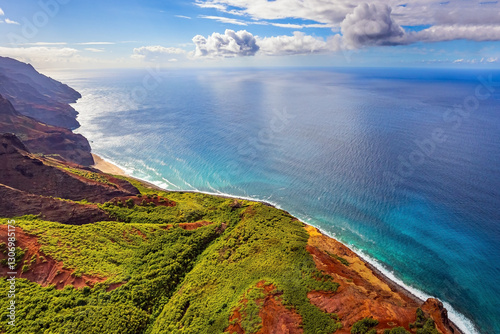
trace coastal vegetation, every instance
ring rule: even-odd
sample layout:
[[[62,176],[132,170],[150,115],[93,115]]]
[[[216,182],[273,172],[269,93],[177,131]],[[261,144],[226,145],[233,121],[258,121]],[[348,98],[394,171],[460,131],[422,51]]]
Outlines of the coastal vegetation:
[[[373,327],[377,326],[380,322],[372,318],[364,318],[353,325],[351,329],[351,334],[376,334],[377,332]]]
[[[336,316],[323,311],[309,302],[307,293],[314,290],[335,292],[339,285],[331,277],[317,269],[311,256],[306,250],[308,235],[302,223],[284,211],[259,203],[192,193],[168,193],[150,189],[131,180],[141,191],[141,199],[162,198],[175,202],[175,206],[127,205],[119,206],[109,202],[99,206],[117,220],[77,226],[44,221],[35,216],[24,216],[16,219],[17,226],[27,235],[36,238],[44,257],[63,264],[63,269],[71,271],[73,277],[96,278],[98,282],[79,289],[69,285],[59,290],[53,285],[44,286],[24,279],[18,279],[18,327],[6,327],[6,300],[0,300],[1,316],[0,331],[10,333],[64,333],[70,331],[74,333],[221,333],[229,326],[230,315],[239,307],[243,315],[242,325],[248,333],[256,332],[262,321],[259,315],[261,289],[256,287],[260,281],[272,284],[282,304],[300,315],[304,333],[333,333],[341,326]],[[28,272],[37,261],[28,251],[23,264]],[[3,277],[0,281],[0,293],[5,294],[10,285]],[[1,219],[0,224],[5,224],[7,219]]]

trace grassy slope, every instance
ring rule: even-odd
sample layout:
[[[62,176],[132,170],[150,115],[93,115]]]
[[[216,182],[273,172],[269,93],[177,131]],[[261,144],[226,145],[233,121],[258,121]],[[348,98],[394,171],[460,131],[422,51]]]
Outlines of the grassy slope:
[[[149,207],[136,206],[131,209],[108,205],[101,206],[122,222],[108,222],[82,226],[70,226],[40,221],[31,216],[16,221],[27,233],[37,235],[45,254],[63,262],[66,268],[75,269],[76,273],[108,277],[108,281],[93,288],[75,289],[71,287],[59,290],[18,279],[17,310],[18,326],[6,328],[6,298],[0,299],[0,330],[9,333],[221,333],[229,324],[230,314],[259,282],[264,280],[283,292],[283,302],[302,316],[304,333],[332,333],[338,328],[334,315],[327,314],[310,304],[306,296],[309,290],[335,290],[338,285],[316,271],[312,257],[305,250],[308,236],[301,224],[287,213],[255,202],[241,201],[242,208],[232,209],[233,200],[195,193],[162,193],[142,186],[137,181],[131,181],[140,189],[144,196],[158,194],[176,202],[176,207]],[[166,225],[198,220],[210,221],[214,224],[191,231],[186,231],[179,228],[166,229]],[[243,313],[244,324],[250,331],[258,329],[256,312]],[[125,285],[106,293],[106,287],[112,282],[127,281]],[[7,294],[8,285],[5,279],[0,279],[0,294]]]

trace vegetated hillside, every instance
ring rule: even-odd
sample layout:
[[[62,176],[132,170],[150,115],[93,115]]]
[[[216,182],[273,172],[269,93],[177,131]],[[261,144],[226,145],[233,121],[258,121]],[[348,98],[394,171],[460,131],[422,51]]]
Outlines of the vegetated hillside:
[[[340,244],[297,220],[286,212],[260,203],[193,193],[163,192],[131,179],[129,180],[142,194],[119,197],[97,206],[117,221],[100,222],[78,226],[45,221],[35,216],[16,217],[19,253],[16,310],[17,327],[6,326],[7,298],[0,299],[0,332],[13,333],[221,333],[376,333],[404,333],[414,326],[420,334],[452,333],[442,308],[437,301],[428,301],[425,305],[406,296],[379,277],[358,257]],[[6,295],[9,285],[5,277],[0,279],[0,294]],[[6,240],[6,226],[0,228],[0,241]],[[5,245],[0,243],[0,258],[5,258]],[[0,219],[0,226],[7,224],[7,219]],[[4,276],[7,270],[4,266],[0,272]]]
[[[29,116],[42,122],[47,124],[70,129],[78,128],[79,124],[76,120],[77,112],[67,103],[73,103],[82,96],[79,93],[66,85],[37,72],[30,64],[26,64],[10,58],[0,57],[0,94],[12,102],[17,111],[25,116]]]
[[[24,116],[17,112],[10,102],[0,94],[0,133],[13,133],[21,140],[32,153],[38,153],[51,156],[63,160],[86,166],[94,164],[93,158],[91,154],[91,148],[86,138],[79,134],[74,134],[69,130],[64,128],[52,126],[42,123],[30,117]]]

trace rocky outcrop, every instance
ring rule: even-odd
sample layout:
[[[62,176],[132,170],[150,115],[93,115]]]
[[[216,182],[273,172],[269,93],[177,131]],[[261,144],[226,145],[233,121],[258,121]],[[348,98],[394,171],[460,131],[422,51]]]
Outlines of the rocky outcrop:
[[[0,133],[12,133],[22,140],[29,150],[33,153],[55,156],[65,161],[71,162],[85,166],[89,166],[94,164],[90,145],[86,138],[79,134],[74,134],[68,129],[47,125],[27,116],[24,116],[17,112],[11,103],[0,94]]]
[[[106,212],[102,210],[96,205],[76,203],[43,196],[35,195],[25,192],[0,184],[0,216],[8,218],[16,217],[26,215],[37,215],[40,219],[73,225],[79,225],[88,224],[101,221],[113,221]]]
[[[126,181],[116,179],[108,175],[94,173],[90,170],[78,169],[72,169],[65,165],[58,166],[56,162],[33,156],[15,135],[3,134],[0,138],[0,183],[7,186],[33,195],[46,196],[77,201],[84,199],[96,203],[104,203],[116,197],[123,197],[137,195],[139,191]]]
[[[306,250],[312,255],[318,269],[332,277],[340,285],[337,292],[313,291],[308,294],[310,302],[328,313],[336,313],[341,320],[343,327],[338,333],[348,333],[355,322],[367,317],[372,317],[380,322],[376,330],[389,329],[396,327],[403,327],[410,331],[410,324],[417,320],[416,312],[419,307],[435,321],[437,329],[443,334],[461,333],[448,320],[446,311],[441,303],[433,298],[424,303],[383,276],[343,244],[321,233],[315,227],[305,226],[310,236]]]
[[[47,124],[70,129],[78,128],[79,124],[76,120],[77,112],[67,103],[73,103],[82,96],[79,93],[66,85],[39,73],[30,64],[26,64],[10,58],[0,57],[0,94],[10,100],[18,112],[23,115],[28,116]]]
[[[444,307],[442,302],[434,298],[430,298],[422,305],[421,309],[433,319],[435,323],[438,330],[444,334],[455,334],[460,333],[459,329],[449,320],[447,311]]]

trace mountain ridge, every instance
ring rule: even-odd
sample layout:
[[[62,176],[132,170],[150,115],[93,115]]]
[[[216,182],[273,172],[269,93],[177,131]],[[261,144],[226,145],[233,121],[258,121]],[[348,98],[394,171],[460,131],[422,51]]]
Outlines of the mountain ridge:
[[[78,113],[68,104],[76,102],[81,96],[78,92],[66,85],[59,82],[40,73],[31,65],[20,62],[11,58],[4,57],[0,57],[0,94],[11,101],[16,110],[23,115],[34,118],[44,123],[73,130],[80,126],[76,119]]]

